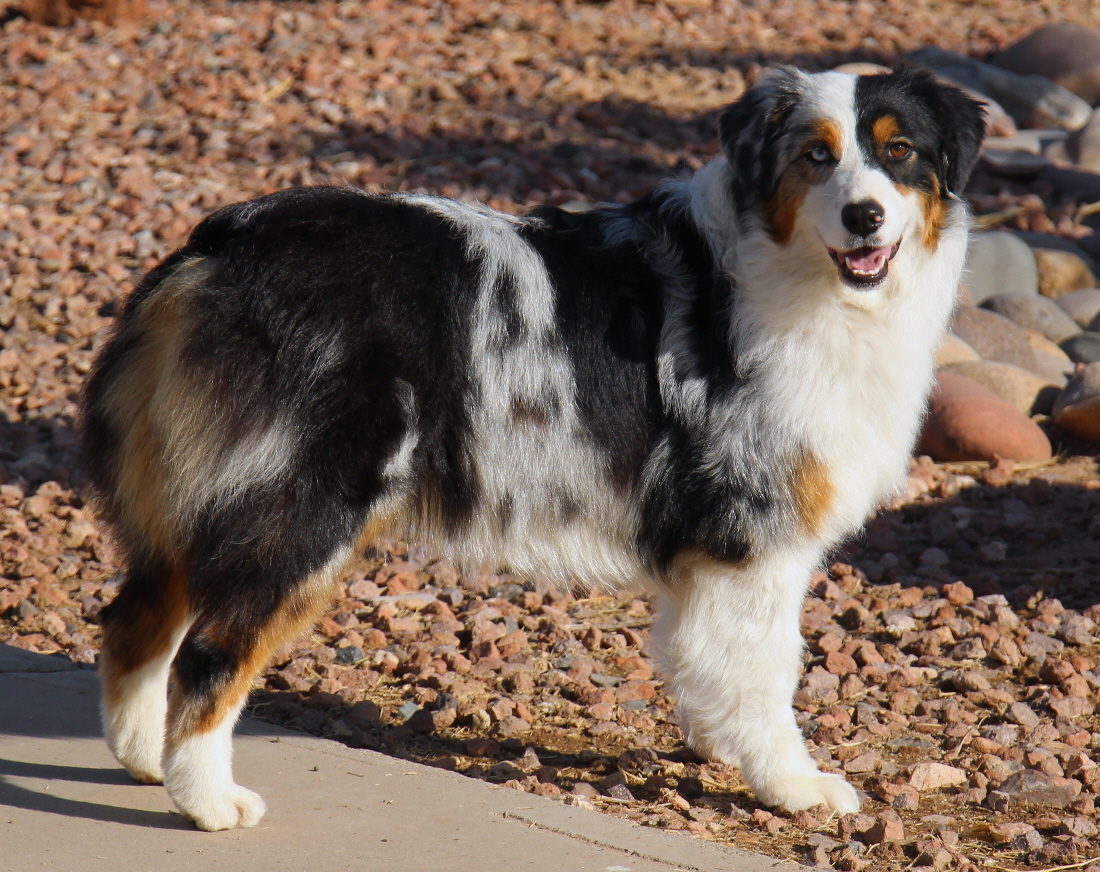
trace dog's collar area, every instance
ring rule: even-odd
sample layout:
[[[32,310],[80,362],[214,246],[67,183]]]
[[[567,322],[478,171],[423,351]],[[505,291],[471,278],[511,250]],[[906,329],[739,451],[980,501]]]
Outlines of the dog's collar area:
[[[846,251],[840,251],[830,248],[828,250],[830,255],[837,264],[842,279],[850,284],[865,287],[875,285],[884,280],[888,274],[890,263],[900,249],[900,240],[892,246],[884,246],[878,247],[866,246]]]

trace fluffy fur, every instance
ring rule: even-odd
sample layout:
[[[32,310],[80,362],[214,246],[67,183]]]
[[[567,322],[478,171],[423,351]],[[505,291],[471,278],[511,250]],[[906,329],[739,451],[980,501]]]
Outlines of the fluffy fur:
[[[811,571],[900,482],[931,382],[932,356],[953,302],[966,249],[967,213],[958,196],[981,143],[981,109],[964,95],[912,70],[865,78],[780,70],[747,93],[721,120],[723,155],[689,182],[671,182],[632,205],[576,214],[543,207],[520,219],[439,198],[320,188],[287,191],[222,210],[198,225],[186,246],[151,272],[130,298],[86,385],[85,449],[100,503],[129,558],[128,578],[104,615],[104,718],[111,749],[137,779],[163,780],[179,808],[205,830],[255,824],[263,801],[232,782],[230,734],[249,687],[274,648],[309,625],[330,600],[340,569],[364,544],[399,533],[474,565],[491,564],[557,581],[616,586],[643,581],[662,594],[657,637],[692,749],[739,766],[761,801],[794,810],[825,803],[844,813],[858,809],[857,793],[840,777],[817,771],[790,710],[802,653],[798,616]]]

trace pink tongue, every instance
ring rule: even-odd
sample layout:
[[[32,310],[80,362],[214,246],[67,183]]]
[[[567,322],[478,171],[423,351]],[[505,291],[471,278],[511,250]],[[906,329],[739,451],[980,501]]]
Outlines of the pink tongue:
[[[861,250],[857,253],[845,254],[845,260],[851,269],[865,273],[873,273],[881,269],[889,254],[889,247],[881,247]]]

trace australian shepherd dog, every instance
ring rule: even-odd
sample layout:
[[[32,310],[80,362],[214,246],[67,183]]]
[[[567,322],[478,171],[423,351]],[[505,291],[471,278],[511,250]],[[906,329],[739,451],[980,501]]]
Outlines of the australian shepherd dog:
[[[858,794],[842,777],[817,770],[791,710],[803,653],[799,616],[811,573],[903,480],[932,379],[933,354],[953,306],[966,251],[969,212],[959,197],[984,136],[980,104],[915,69],[868,77],[781,69],[768,75],[720,116],[721,156],[689,180],[670,181],[635,203],[576,213],[541,207],[520,218],[425,194],[370,195],[343,187],[294,189],[223,209],[211,216],[131,294],[86,383],[84,445],[93,489],[127,559],[126,581],[103,615],[103,720],[110,749],[137,780],[164,783],[178,808],[206,831],[257,824],[265,803],[231,777],[231,734],[247,693],[274,650],[310,626],[331,601],[343,569],[365,546],[394,535],[423,543],[471,567],[486,565],[556,581],[614,588],[641,582],[660,595],[655,640],[680,709],[686,744],[701,756],[737,765],[761,802],[794,811],[824,803],[843,813],[859,808]]]

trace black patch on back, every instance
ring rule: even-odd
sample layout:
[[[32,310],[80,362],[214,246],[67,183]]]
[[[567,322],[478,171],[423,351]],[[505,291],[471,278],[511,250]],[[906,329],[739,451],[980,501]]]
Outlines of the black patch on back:
[[[601,228],[607,216],[601,211],[576,214],[547,206],[533,211],[519,233],[543,259],[551,278],[556,297],[554,341],[563,346],[573,366],[578,409],[583,430],[578,436],[591,441],[607,459],[610,478],[617,487],[629,488],[638,478],[657,411],[655,353],[661,318],[660,284],[633,244],[605,245]]]

